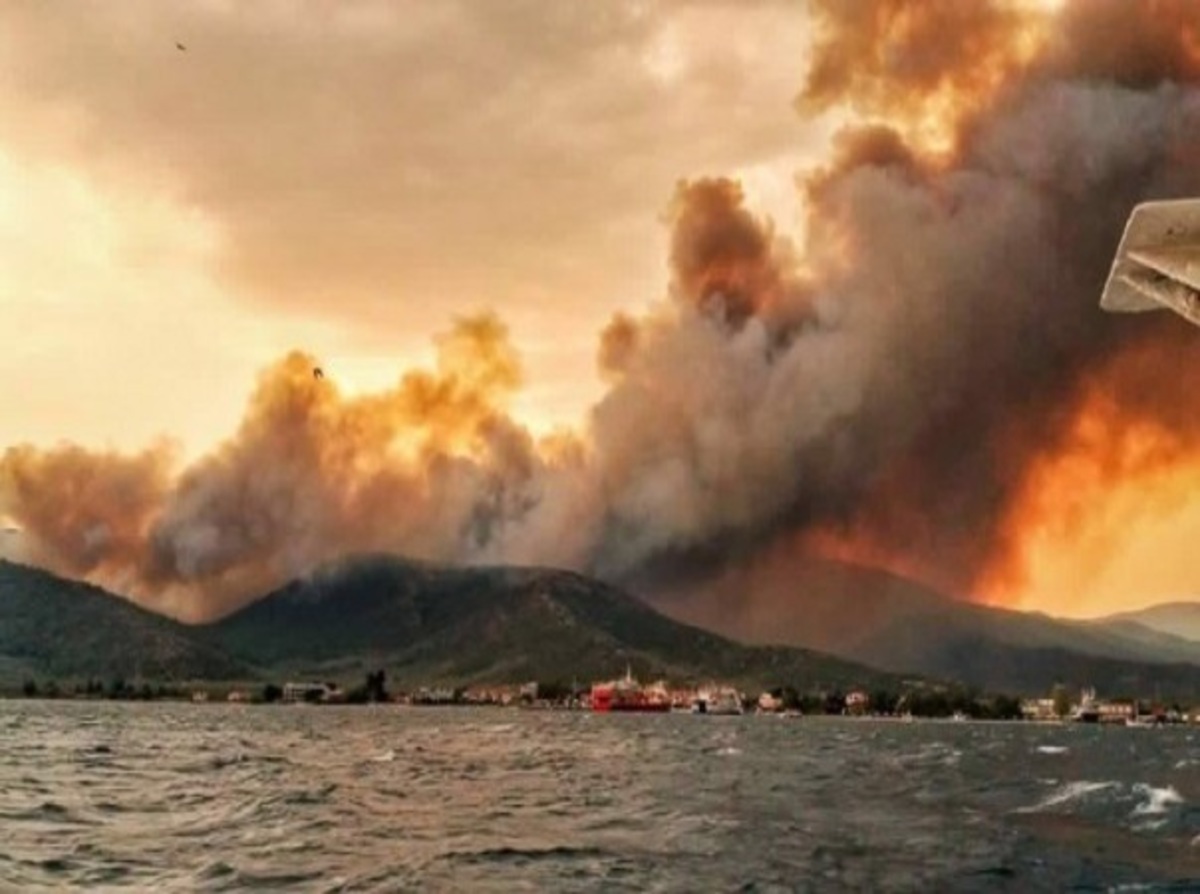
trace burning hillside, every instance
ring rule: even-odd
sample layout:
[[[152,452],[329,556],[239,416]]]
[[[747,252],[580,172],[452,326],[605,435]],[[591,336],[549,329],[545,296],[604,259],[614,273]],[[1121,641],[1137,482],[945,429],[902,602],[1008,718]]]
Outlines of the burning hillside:
[[[1169,511],[1181,482],[1200,477],[1200,418],[1188,410],[1199,379],[1196,332],[1170,318],[1113,320],[1095,306],[1125,217],[1141,199],[1200,194],[1200,9],[1182,0],[1077,0],[1052,9],[1025,3],[906,2],[814,3],[818,34],[799,113],[846,115],[826,166],[802,176],[808,225],[801,245],[749,209],[736,181],[710,178],[682,183],[669,205],[671,275],[666,299],[646,315],[618,315],[600,336],[599,360],[609,389],[578,431],[536,440],[507,410],[521,379],[519,358],[495,315],[463,320],[439,340],[437,369],[407,371],[385,392],[353,398],[311,373],[315,359],[296,352],[262,373],[240,427],[215,453],[181,469],[166,446],[133,456],[16,445],[0,457],[0,511],[21,525],[39,563],[132,593],[138,600],[190,618],[212,616],[317,563],[351,550],[390,550],[431,559],[555,564],[619,579],[693,564],[700,557],[738,563],[764,549],[822,553],[889,567],[964,596],[1014,602],[1044,575],[1047,556],[1083,543],[1089,569],[1104,561],[1102,545],[1154,507]]]

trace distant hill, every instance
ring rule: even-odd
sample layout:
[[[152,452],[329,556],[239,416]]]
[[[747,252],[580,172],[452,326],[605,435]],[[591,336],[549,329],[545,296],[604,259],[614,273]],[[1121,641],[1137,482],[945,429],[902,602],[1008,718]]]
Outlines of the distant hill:
[[[787,582],[787,592],[761,590],[719,599],[712,593],[663,604],[677,618],[712,628],[719,633],[666,617],[624,591],[574,573],[537,568],[444,568],[386,556],[364,556],[327,565],[215,623],[193,628],[154,614],[98,588],[0,560],[0,682],[28,676],[222,680],[277,679],[298,674],[357,682],[366,671],[383,667],[397,684],[596,680],[617,676],[629,665],[642,678],[665,676],[678,681],[728,680],[751,687],[788,684],[804,687],[896,686],[901,674],[962,681],[987,689],[1025,693],[1046,692],[1055,682],[1096,686],[1103,695],[1141,694],[1200,701],[1200,645],[1124,619],[1077,622],[960,603],[891,574],[834,563],[814,564]]]
[[[246,679],[253,675],[251,668],[199,639],[191,628],[145,610],[100,588],[64,579],[36,569],[0,560],[0,681],[19,681],[21,677],[96,678],[106,681],[118,676],[130,680],[139,677],[157,680]]]
[[[386,668],[392,679],[411,682],[559,681],[608,679],[623,673],[627,662],[641,678],[665,676],[677,680],[721,679],[755,685],[839,686],[895,684],[894,677],[848,661],[797,648],[749,648],[709,632],[675,622],[618,589],[574,573],[537,568],[443,568],[385,556],[363,556],[328,565],[199,631],[206,641],[242,659],[285,671],[344,678],[374,667]]]
[[[1168,634],[1195,642],[1200,643],[1200,601],[1178,601],[1156,605],[1140,610],[1113,615],[1103,619],[1096,623],[1109,624],[1133,623],[1160,633]]]
[[[985,688],[1028,693],[1045,692],[1057,682],[1096,686],[1102,694],[1137,693],[1150,695],[1166,686],[1179,697],[1200,696],[1200,644],[1128,621],[1075,621],[959,601],[885,571],[815,558],[797,566],[792,576],[749,589],[693,588],[658,600],[655,605],[672,616],[748,643],[804,646],[889,670],[961,680]]]

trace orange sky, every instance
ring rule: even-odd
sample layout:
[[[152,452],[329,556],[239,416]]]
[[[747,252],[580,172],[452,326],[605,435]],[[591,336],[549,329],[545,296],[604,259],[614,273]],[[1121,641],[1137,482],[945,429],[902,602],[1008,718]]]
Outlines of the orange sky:
[[[256,371],[296,345],[318,354],[349,390],[389,384],[403,367],[432,356],[430,337],[457,315],[492,307],[506,319],[525,360],[528,384],[518,403],[520,417],[536,428],[576,422],[600,390],[594,370],[596,334],[613,311],[658,300],[665,286],[663,210],[680,175],[739,174],[755,203],[792,229],[798,217],[792,176],[820,143],[789,109],[803,70],[804,20],[793,4],[765,4],[748,13],[726,6],[613,5],[597,15],[575,7],[473,5],[145,3],[110,5],[8,4],[0,15],[0,299],[7,334],[0,358],[0,443],[72,441],[131,449],[165,433],[197,454],[231,431]]]
[[[0,280],[0,446],[70,442],[133,451],[164,437],[180,442],[185,456],[199,455],[234,430],[257,372],[294,347],[313,353],[347,393],[380,388],[433,356],[432,336],[462,314],[492,308],[505,320],[524,361],[526,385],[515,399],[515,416],[537,431],[577,423],[602,390],[596,371],[597,335],[615,311],[640,312],[664,296],[668,236],[661,219],[678,178],[720,174],[741,180],[749,206],[795,235],[802,220],[795,175],[826,156],[832,116],[805,120],[793,108],[807,65],[808,25],[802,6],[792,2],[676,4],[298,3],[146,2],[116,4],[12,3],[0,11]],[[1028,545],[1029,573],[1017,605],[1088,616],[1194,593],[1200,581],[1187,562],[1200,516],[1185,505],[1171,505],[1098,553],[1084,528],[1034,531]],[[1096,497],[1095,517],[1134,517],[1139,491],[1134,486]]]

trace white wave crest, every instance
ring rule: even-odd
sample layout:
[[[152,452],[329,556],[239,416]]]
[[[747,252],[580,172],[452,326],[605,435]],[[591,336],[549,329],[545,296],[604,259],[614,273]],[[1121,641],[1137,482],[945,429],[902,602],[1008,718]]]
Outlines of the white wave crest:
[[[1175,788],[1171,786],[1156,788],[1144,783],[1138,783],[1133,786],[1133,793],[1144,800],[1134,808],[1132,814],[1136,816],[1153,815],[1165,813],[1171,805],[1182,804],[1183,800]]]
[[[1016,812],[1021,813],[1037,813],[1058,806],[1082,799],[1094,793],[1118,786],[1119,783],[1111,781],[1074,781],[1065,784],[1048,796],[1033,806],[1018,808]]]

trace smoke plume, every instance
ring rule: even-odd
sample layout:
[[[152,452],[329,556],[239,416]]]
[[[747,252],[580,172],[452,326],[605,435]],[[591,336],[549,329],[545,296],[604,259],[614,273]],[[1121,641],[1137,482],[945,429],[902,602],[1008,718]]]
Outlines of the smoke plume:
[[[792,241],[748,207],[738,183],[720,178],[682,182],[668,207],[671,271],[667,298],[645,315],[619,314],[599,337],[598,363],[609,387],[579,431],[538,441],[506,412],[521,371],[502,324],[491,315],[462,321],[440,339],[437,369],[405,373],[390,391],[365,397],[345,397],[331,378],[313,378],[314,358],[295,353],[262,374],[238,431],[212,455],[180,470],[165,447],[135,457],[15,446],[0,457],[0,510],[21,524],[40,563],[117,586],[141,601],[187,617],[212,617],[322,560],[350,551],[383,549],[442,560],[534,562],[571,566],[615,579],[655,580],[709,562],[728,565],[770,548],[774,575],[780,548],[881,564],[963,596],[1005,598],[1023,584],[1024,534],[1051,515],[1064,525],[1087,510],[1079,500],[1116,479],[1155,475],[1168,465],[1200,462],[1200,419],[1188,410],[1200,381],[1195,331],[1168,317],[1112,318],[1098,311],[1098,297],[1125,219],[1139,200],[1200,194],[1200,8],[1183,0],[1077,0],[1052,13],[1030,3],[814,2],[818,32],[810,72],[796,105],[805,116],[836,109],[850,116],[825,166],[801,178],[808,216],[804,243]]]

